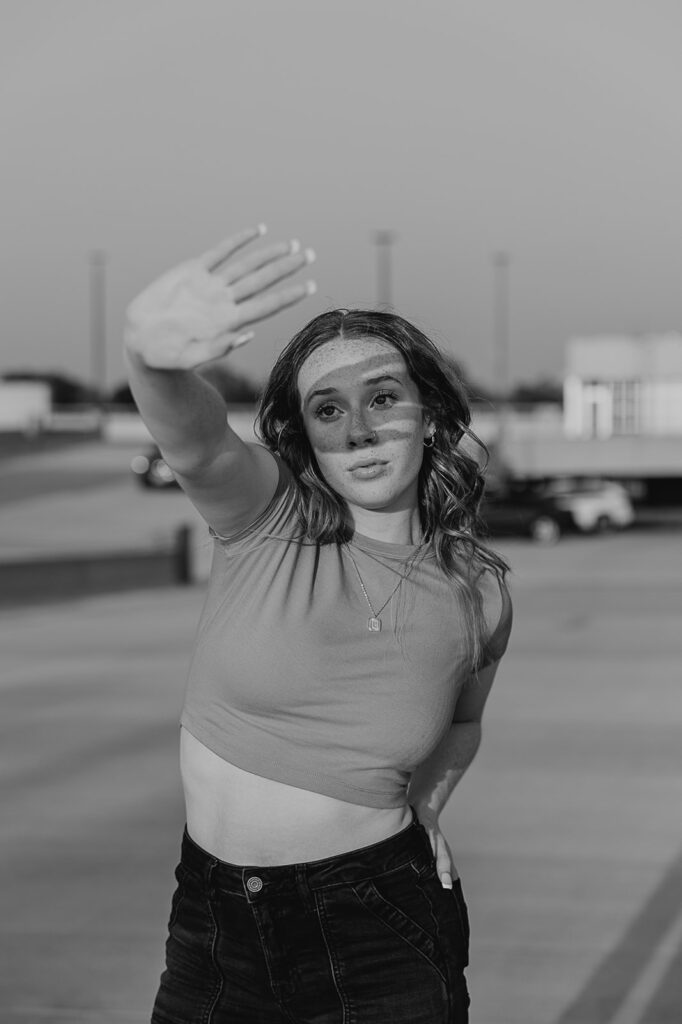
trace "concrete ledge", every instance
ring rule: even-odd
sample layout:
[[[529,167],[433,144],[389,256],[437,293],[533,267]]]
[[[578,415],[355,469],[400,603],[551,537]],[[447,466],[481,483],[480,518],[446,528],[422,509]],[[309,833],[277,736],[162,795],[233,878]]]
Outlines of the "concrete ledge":
[[[184,525],[176,531],[173,545],[167,549],[84,553],[0,562],[0,608],[15,607],[104,593],[188,584],[194,582],[191,554],[191,530]]]

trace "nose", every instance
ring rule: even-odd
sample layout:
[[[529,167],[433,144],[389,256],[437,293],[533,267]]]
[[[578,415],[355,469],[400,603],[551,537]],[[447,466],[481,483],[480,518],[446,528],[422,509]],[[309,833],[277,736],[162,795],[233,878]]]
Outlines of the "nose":
[[[357,412],[352,416],[349,426],[347,437],[347,445],[351,448],[355,448],[373,444],[376,440],[376,432],[364,416],[362,412]]]

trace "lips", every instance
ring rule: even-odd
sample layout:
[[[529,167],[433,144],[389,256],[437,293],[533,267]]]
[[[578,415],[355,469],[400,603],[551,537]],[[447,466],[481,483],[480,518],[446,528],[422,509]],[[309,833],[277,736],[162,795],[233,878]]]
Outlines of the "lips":
[[[351,472],[358,469],[367,468],[371,466],[379,466],[387,464],[385,460],[373,459],[367,459],[358,462],[354,464],[350,468]]]

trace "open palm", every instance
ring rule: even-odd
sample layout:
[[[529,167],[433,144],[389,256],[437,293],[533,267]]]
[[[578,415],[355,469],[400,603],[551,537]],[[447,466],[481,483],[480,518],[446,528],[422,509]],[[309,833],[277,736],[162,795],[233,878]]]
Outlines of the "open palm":
[[[237,252],[264,233],[263,226],[243,231],[227,239],[201,256],[182,263],[160,277],[134,299],[127,310],[125,334],[127,346],[138,354],[149,367],[161,369],[192,369],[222,356],[250,339],[254,333],[241,330],[300,301],[316,290],[313,281],[276,288],[271,287],[294,274],[315,258],[311,250],[301,251],[297,243],[276,243],[235,258]]]

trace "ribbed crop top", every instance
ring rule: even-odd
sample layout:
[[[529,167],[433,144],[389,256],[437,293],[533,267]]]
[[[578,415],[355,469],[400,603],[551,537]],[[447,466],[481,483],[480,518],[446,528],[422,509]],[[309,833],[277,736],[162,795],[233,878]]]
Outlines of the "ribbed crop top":
[[[279,458],[279,482],[271,503],[251,526],[230,538],[213,537],[215,548],[207,595],[194,645],[181,723],[195,737],[222,758],[246,771],[353,803],[384,808],[403,806],[411,773],[430,754],[450,727],[459,691],[469,675],[465,667],[461,609],[452,585],[440,570],[430,549],[420,555],[409,577],[382,612],[383,628],[379,633],[367,629],[369,611],[352,562],[343,545],[302,542],[291,507],[292,475]],[[354,534],[350,547],[375,609],[390,594],[417,546],[383,542]],[[491,623],[487,660],[495,661],[504,653],[511,628],[511,601],[493,577],[484,589],[487,620]]]

